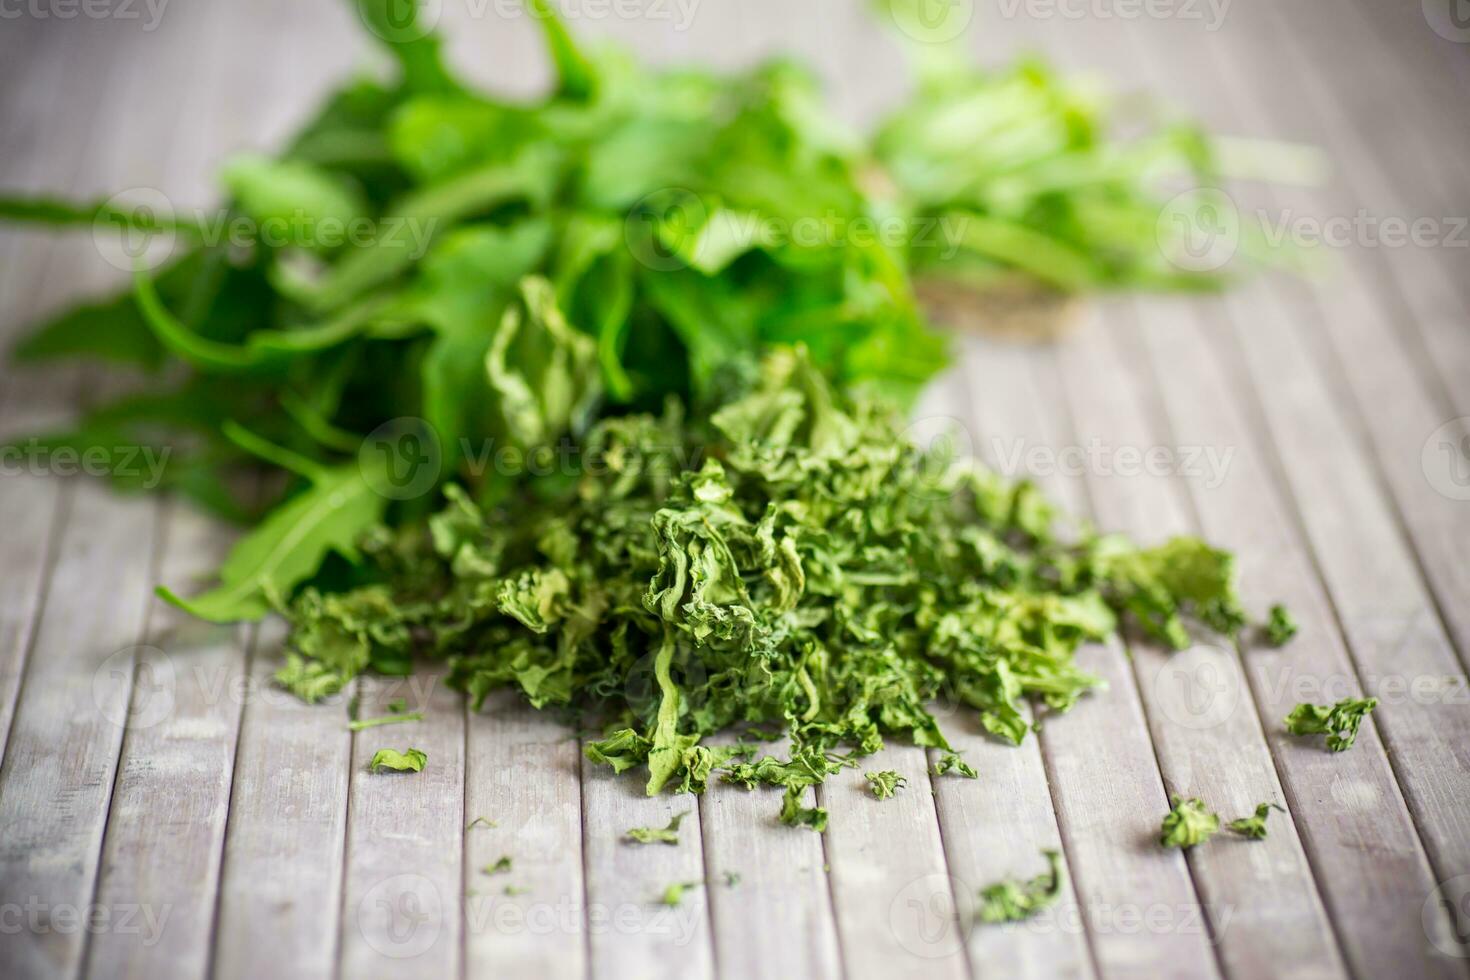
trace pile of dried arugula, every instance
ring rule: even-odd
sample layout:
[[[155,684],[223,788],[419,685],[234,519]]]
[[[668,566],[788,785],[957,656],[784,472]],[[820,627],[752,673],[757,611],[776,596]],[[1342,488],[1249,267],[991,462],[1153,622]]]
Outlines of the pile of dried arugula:
[[[1162,161],[1201,179],[1210,173],[1210,143],[1180,129],[1136,143],[1108,142],[1104,113],[1037,64],[991,76],[961,66],[927,71],[915,98],[867,141],[833,122],[806,72],[782,61],[733,75],[645,68],[620,51],[579,47],[543,0],[532,2],[557,74],[553,92],[535,103],[504,102],[473,90],[446,68],[434,34],[412,29],[413,0],[354,3],[399,62],[395,83],[361,79],[335,94],[279,158],[237,158],[223,172],[229,208],[217,215],[0,197],[0,217],[171,235],[184,247],[159,271],[139,270],[132,292],[70,311],[34,332],[15,352],[22,361],[84,356],[158,372],[148,390],[95,408],[51,445],[145,445],[170,452],[164,487],[252,525],[205,594],[170,600],[211,621],[252,619],[281,608],[294,626],[283,683],[309,700],[339,689],[361,670],[406,673],[418,657],[447,658],[454,683],[478,699],[509,684],[537,705],[582,708],[609,725],[588,754],[620,770],[646,768],[648,789],[700,789],[711,776],[787,787],[782,819],[820,828],[826,815],[801,803],[801,792],[893,735],[947,749],[928,702],[945,697],[972,707],[995,736],[1018,743],[1027,731],[1026,699],[1063,710],[1097,682],[1073,662],[1078,644],[1112,634],[1121,611],[1170,644],[1186,644],[1185,615],[1230,634],[1244,625],[1229,556],[1191,539],[1142,551],[1115,537],[1057,540],[1050,510],[1034,489],[907,443],[898,413],[946,360],[913,295],[912,273],[1015,269],[1066,289],[1206,282],[1170,272],[1146,223]],[[703,743],[727,727],[791,739],[787,759]],[[265,470],[266,502],[251,500],[238,476]],[[946,220],[959,236],[942,251],[921,234]],[[962,759],[945,754],[938,769],[973,775]]]
[[[618,770],[647,769],[647,790],[701,791],[716,771],[730,782],[786,786],[783,820],[819,825],[824,815],[799,805],[800,791],[881,747],[887,734],[946,751],[950,748],[929,706],[939,698],[972,708],[993,735],[1018,744],[1031,726],[1021,701],[1032,698],[1061,711],[1098,683],[1074,662],[1079,644],[1112,635],[1120,612],[1166,643],[1186,645],[1185,617],[1232,634],[1245,625],[1229,555],[1189,538],[1142,550],[1115,536],[1058,541],[1050,508],[1030,483],[1007,484],[972,461],[918,448],[903,437],[901,417],[882,401],[835,390],[802,350],[771,353],[744,391],[701,419],[686,419],[678,409],[604,419],[576,446],[574,477],[551,474],[486,507],[451,485],[448,506],[427,520],[372,534],[361,545],[372,572],[370,584],[330,594],[309,586],[288,606],[294,652],[281,680],[308,700],[333,693],[364,669],[400,673],[419,657],[448,659],[451,682],[479,702],[492,690],[511,684],[536,705],[581,708],[607,725],[607,737],[587,745],[588,757]],[[753,741],[712,749],[703,738],[732,726],[790,738],[790,758],[756,757]]]

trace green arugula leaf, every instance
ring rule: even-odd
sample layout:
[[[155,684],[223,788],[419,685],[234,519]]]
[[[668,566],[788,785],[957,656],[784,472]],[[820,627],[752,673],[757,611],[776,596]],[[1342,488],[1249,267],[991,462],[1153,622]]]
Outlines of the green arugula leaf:
[[[681,904],[685,893],[688,889],[702,887],[703,882],[697,881],[672,883],[666,887],[660,899],[660,904],[671,907],[675,907]]]
[[[219,572],[219,587],[186,600],[160,585],[158,596],[200,618],[219,623],[258,619],[270,610],[273,600],[287,598],[295,587],[313,575],[327,554],[334,551],[351,560],[357,558],[356,544],[362,533],[382,519],[387,500],[372,488],[358,464],[325,471],[310,487],[283,505],[235,545]]]
[[[1256,806],[1254,815],[1230,821],[1227,826],[1232,831],[1253,840],[1263,839],[1267,836],[1266,821],[1272,808],[1285,813],[1285,808],[1273,803],[1262,803]]]
[[[975,769],[963,760],[958,754],[951,752],[946,752],[941,754],[940,760],[934,764],[933,771],[934,775],[941,776],[952,772],[961,777],[971,779],[979,778]]]
[[[1160,841],[1161,846],[1187,848],[1204,842],[1218,832],[1220,822],[1218,816],[1208,810],[1202,800],[1195,798],[1186,799],[1174,794],[1171,798],[1172,810],[1163,820]]]
[[[625,835],[625,840],[639,844],[662,843],[673,845],[678,843],[678,828],[683,818],[688,815],[689,810],[673,815],[667,826],[659,829],[642,827],[630,829]]]
[[[1298,632],[1298,625],[1288,610],[1282,604],[1275,604],[1270,609],[1267,622],[1264,628],[1267,641],[1272,647],[1280,647],[1286,645]]]
[[[987,886],[979,894],[980,905],[976,916],[978,921],[986,923],[1018,922],[1030,918],[1056,902],[1066,888],[1066,877],[1060,853],[1056,850],[1048,849],[1041,852],[1050,865],[1049,871],[1024,882],[1006,879]]]
[[[819,807],[805,807],[801,803],[804,790],[802,786],[792,785],[785,791],[779,816],[782,823],[792,826],[806,827],[820,833],[825,833],[827,827],[828,813],[826,809]]]
[[[1287,730],[1294,735],[1326,734],[1329,751],[1340,752],[1352,748],[1363,719],[1377,707],[1377,698],[1356,699],[1345,698],[1332,705],[1298,704],[1285,719]]]
[[[400,723],[423,721],[424,715],[420,712],[412,712],[351,721],[348,726],[349,730],[355,732],[371,728]]]
[[[892,798],[898,789],[906,784],[906,779],[896,772],[891,770],[864,773],[864,776],[874,796],[878,799],[885,799]]]
[[[427,755],[423,751],[413,748],[409,748],[402,752],[388,748],[376,750],[369,764],[369,770],[376,773],[385,770],[404,772],[421,772],[427,761]]]

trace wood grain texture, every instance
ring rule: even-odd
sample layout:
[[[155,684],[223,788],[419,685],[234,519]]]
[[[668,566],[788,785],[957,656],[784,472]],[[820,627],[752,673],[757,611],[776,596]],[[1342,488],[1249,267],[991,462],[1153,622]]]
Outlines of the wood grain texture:
[[[971,901],[985,886],[1005,878],[1026,880],[1045,868],[1043,850],[1062,850],[1064,867],[1069,867],[1038,739],[1030,736],[1017,748],[984,733],[973,708],[943,696],[933,707],[953,747],[978,771],[977,780],[948,776],[931,780],[948,871],[960,914],[974,913]],[[995,974],[1010,977],[1091,977],[1094,971],[1070,871],[1062,899],[1035,920],[1015,926],[960,924],[968,933],[967,949],[972,976]],[[992,406],[1009,394],[976,383],[963,364],[937,381],[915,413],[920,438],[952,432],[971,453],[991,461],[1004,450],[982,442],[1002,435],[977,425],[976,410],[984,417]],[[1007,363],[1026,374],[1028,351],[996,345],[977,353],[972,343],[966,351],[988,358],[993,355],[1004,373]],[[929,751],[930,772],[941,753]]]
[[[55,549],[30,643],[5,653],[13,671],[23,660],[0,779],[0,903],[24,922],[0,944],[0,975],[28,976],[77,973],[89,934],[101,928],[121,930],[124,924],[163,928],[159,910],[100,907],[95,901],[95,881],[122,734],[128,719],[134,669],[154,570],[159,501],[117,498],[99,483],[62,479],[76,464],[59,456],[32,458],[42,475],[6,476],[6,493],[44,493],[60,506],[49,516],[32,501],[20,507],[15,519],[23,519],[29,506],[41,521],[54,520]],[[57,133],[44,152],[68,163],[34,175],[34,183],[89,195],[125,162],[128,140],[107,114],[119,112],[138,80],[137,71],[109,58],[106,72],[90,75],[84,67],[107,50],[135,53],[103,24],[83,24],[54,55],[64,62],[51,109],[71,106],[88,124]],[[89,236],[49,248],[42,268],[66,274],[33,275],[25,284],[43,299],[30,309],[78,297],[105,279]],[[38,400],[20,408],[17,421],[57,421],[54,409],[68,406],[77,388],[53,376],[50,388],[19,386],[13,395]],[[36,569],[18,569],[21,583]]]
[[[1248,695],[1237,651],[1229,639],[1205,635],[1191,649],[1177,653],[1146,641],[1131,644],[1133,667],[1162,773],[1170,793],[1199,798],[1225,817],[1249,815],[1259,802],[1281,803],[1282,793],[1260,720]],[[1149,421],[1148,386],[1132,379],[1135,356],[1117,343],[1118,332],[1136,312],[1130,307],[1112,307],[1112,316],[1061,346],[1061,377],[1071,409],[1077,445],[1100,445],[1109,452],[1086,478],[1094,516],[1101,527],[1124,532],[1145,543],[1160,543],[1169,536],[1197,533],[1181,484],[1160,472],[1127,468],[1125,453],[1170,452],[1173,446]],[[1186,851],[1197,887],[1208,911],[1222,962],[1229,974],[1251,975],[1278,969],[1295,974],[1326,977],[1344,975],[1334,940],[1299,840],[1289,826],[1263,847],[1203,847]],[[1205,450],[1221,451],[1226,447],[1201,442]]]
[[[846,975],[861,978],[926,977],[967,977],[965,941],[973,908],[964,882],[955,881],[947,871],[925,750],[891,739],[885,749],[862,759],[858,768],[834,775],[818,790],[817,799],[830,813],[825,842],[834,906]],[[875,802],[862,773],[895,770],[908,784],[892,798]]]
[[[77,971],[85,938],[80,917],[92,906],[94,881],[123,730],[128,717],[134,665],[152,580],[157,501],[121,500],[99,484],[77,485],[69,521],[62,532],[48,598],[25,671],[0,780],[0,825],[7,829],[0,843],[0,900],[36,910],[36,924],[0,943],[0,975],[27,977]],[[97,575],[99,567],[109,570],[105,581]]]
[[[778,823],[782,792],[773,788],[746,789],[716,781],[701,801],[701,827],[708,871],[710,914],[714,930],[717,971],[721,976],[781,976],[823,978],[841,976],[841,965],[822,836]],[[777,742],[766,750],[779,754],[785,748]]]
[[[581,977],[587,972],[579,746],[572,731],[557,717],[532,710],[510,691],[492,693],[480,712],[469,712],[465,783],[466,952],[465,969],[467,976],[508,974],[520,976]],[[513,857],[513,869],[507,874],[488,878],[478,872],[504,855]]]
[[[202,977],[207,971],[240,714],[245,697],[246,644],[254,628],[217,626],[191,619],[180,611],[156,609],[150,616],[148,634],[135,659],[133,691],[99,873],[96,902],[105,908],[137,907],[156,910],[163,927],[157,931],[105,930],[90,938],[86,960],[89,977]],[[208,574],[223,556],[228,536],[217,523],[201,515],[174,508],[168,511],[160,573],[165,582]]]
[[[344,976],[400,977],[455,976],[463,971],[463,890],[501,884],[503,877],[465,866],[464,711],[463,696],[442,684],[443,672],[422,670],[407,678],[360,677],[357,694],[359,719],[388,716],[391,702],[403,699],[408,712],[423,712],[424,720],[367,729],[354,733],[340,929],[340,970]],[[429,758],[422,772],[371,771],[368,764],[381,748],[422,750]]]
[[[1417,318],[1385,257],[1388,249],[1340,248],[1341,270],[1326,287],[1286,282],[1283,287],[1296,312],[1318,326],[1317,344],[1325,344],[1332,367],[1345,385],[1350,416],[1369,439],[1379,477],[1390,490],[1399,521],[1412,540],[1412,549],[1450,634],[1462,654],[1470,645],[1470,616],[1462,597],[1470,593],[1470,555],[1457,543],[1470,537],[1470,509],[1438,487],[1423,463],[1423,445],[1455,415],[1440,386],[1423,376],[1424,363],[1402,339],[1397,325]],[[1240,45],[1229,49],[1235,57],[1233,73],[1261,80],[1239,88],[1249,116],[1277,120],[1301,138],[1334,146],[1334,132],[1323,119],[1336,109],[1322,95],[1309,72],[1298,87],[1266,84],[1272,73],[1258,64],[1260,46]],[[1365,199],[1362,177],[1378,165],[1372,155],[1338,144],[1337,151],[1356,164],[1334,187],[1281,200],[1281,204],[1303,206],[1305,214],[1355,215]],[[1279,31],[1273,23],[1262,30]]]
[[[1162,976],[1218,976],[1206,912],[1181,853],[1157,848],[1158,827],[1169,806],[1139,696],[1120,644],[1087,645],[1078,652],[1079,664],[1107,686],[1085,697],[1066,715],[1044,718],[1039,738],[1081,915],[1061,919],[1065,928],[1085,927],[1098,973],[1105,977],[1144,974]],[[1047,348],[1027,349],[971,340],[964,346],[964,364],[973,398],[978,447],[1002,472],[1016,477],[1014,454],[1076,444],[1058,410],[1062,396]],[[1066,512],[1079,516],[1088,513],[1083,485],[1054,468],[1036,480]],[[1078,329],[1096,328],[1089,321]]]
[[[1296,341],[1302,325],[1269,288],[1253,288],[1228,296],[1214,307],[1198,302],[1176,312],[1186,323],[1160,322],[1148,327],[1157,373],[1176,412],[1190,411],[1194,431],[1212,431],[1218,445],[1249,446],[1261,439],[1239,419],[1227,423],[1227,391],[1253,390],[1263,403],[1282,478],[1289,486],[1313,554],[1299,560],[1295,572],[1282,563],[1294,550],[1281,513],[1261,491],[1262,458],[1242,452],[1236,466],[1256,467],[1221,490],[1240,488],[1233,506],[1213,494],[1195,493],[1207,529],[1238,550],[1244,566],[1322,624],[1304,640],[1313,655],[1280,660],[1254,656],[1257,698],[1269,723],[1300,700],[1332,701],[1362,687],[1382,701],[1374,720],[1387,741],[1397,777],[1423,842],[1441,880],[1470,865],[1464,851],[1466,820],[1456,801],[1468,792],[1464,762],[1445,766],[1428,760],[1460,759],[1470,721],[1465,678],[1390,506],[1377,491],[1371,465],[1338,410],[1309,346]],[[1340,870],[1362,860],[1326,852],[1342,850],[1340,820],[1321,827],[1313,859],[1340,920],[1378,916],[1355,878]],[[1402,865],[1393,879],[1410,884],[1398,901],[1418,905],[1434,887],[1415,866],[1413,835],[1391,804],[1361,815],[1363,834],[1377,835]],[[1354,760],[1355,774],[1294,751],[1287,757],[1320,783],[1300,783],[1303,797],[1353,796],[1346,788],[1352,779],[1376,799],[1391,788],[1383,775],[1389,759]],[[1242,353],[1251,377],[1210,377],[1209,356],[1184,357],[1181,335],[1207,335],[1188,321],[1202,317],[1210,336],[1237,335],[1240,344],[1214,354],[1227,362]],[[1361,929],[1343,924],[1339,930],[1360,964],[1372,957],[1384,968],[1393,958],[1382,943],[1363,941]],[[1401,947],[1430,957],[1410,906],[1395,919]],[[1152,82],[1201,61],[1176,48],[1154,43],[1161,70]],[[1246,117],[1233,105],[1215,102],[1212,123],[1236,129]],[[1320,568],[1336,608],[1335,619],[1309,587]],[[1213,74],[1187,80],[1182,91],[1203,105]],[[1265,206],[1270,198],[1240,190],[1242,209]],[[1343,660],[1339,630],[1352,646],[1352,661]],[[1304,831],[1311,836],[1316,820],[1304,813]]]
[[[591,976],[599,980],[650,980],[663,977],[696,980],[714,976],[714,941],[709,918],[709,889],[722,883],[708,875],[701,834],[703,801],[688,795],[647,796],[636,773],[615,776],[609,767],[584,762],[582,772],[582,825],[586,883],[586,919]],[[677,814],[684,813],[677,846],[632,844],[623,838],[634,827],[663,828]],[[666,905],[662,898],[670,885],[686,885],[677,905]]]
[[[1351,963],[1362,973],[1409,961],[1428,975],[1451,967],[1423,946],[1423,898],[1433,886],[1413,824],[1402,802],[1384,746],[1366,731],[1350,753],[1333,755],[1314,742],[1290,737],[1280,721],[1300,701],[1326,703],[1381,688],[1371,670],[1363,679],[1345,647],[1335,613],[1313,570],[1314,556],[1304,547],[1288,503],[1272,497],[1273,467],[1254,452],[1236,452],[1227,480],[1212,489],[1191,485],[1205,534],[1238,552],[1245,591],[1288,604],[1302,628],[1297,639],[1280,651],[1259,646],[1244,651],[1244,660],[1296,822]],[[1222,347],[1229,325],[1180,303],[1175,316],[1142,325],[1160,380],[1176,443],[1241,447],[1254,443],[1243,418],[1220,395],[1239,388],[1238,363]],[[1386,697],[1374,717],[1378,731],[1388,731],[1405,714],[1403,701]],[[1274,358],[1281,372],[1300,376],[1311,369],[1276,344],[1261,356]],[[1262,314],[1271,296],[1252,290],[1263,302],[1254,304],[1253,321],[1262,328],[1281,327],[1278,318]],[[1201,345],[1207,357],[1183,359],[1177,355],[1181,345]],[[1304,400],[1287,417],[1305,419],[1321,408]],[[1417,706],[1410,713],[1429,721]],[[1373,922],[1371,939],[1364,934],[1369,921]]]
[[[275,687],[271,677],[281,665],[282,624],[270,621],[261,628],[250,664],[232,788],[215,929],[213,975],[224,980],[272,976],[287,978],[327,978],[335,975],[348,789],[352,741],[346,726],[345,695],[312,706]]]

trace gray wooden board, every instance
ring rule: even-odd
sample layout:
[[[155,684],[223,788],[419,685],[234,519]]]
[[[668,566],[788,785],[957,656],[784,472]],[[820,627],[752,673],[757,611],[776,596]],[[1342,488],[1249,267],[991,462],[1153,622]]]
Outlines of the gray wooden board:
[[[982,779],[932,778],[933,754],[897,743],[821,789],[832,827],[822,836],[778,824],[779,794],[716,784],[704,798],[655,796],[584,762],[575,732],[501,694],[476,713],[430,677],[360,684],[364,716],[403,696],[428,720],[348,733],[345,695],[309,708],[273,689],[281,629],[218,630],[191,623],[148,598],[153,581],[184,582],[212,566],[230,534],[180,505],[114,497],[98,484],[7,474],[0,481],[0,559],[0,900],[39,909],[33,926],[0,942],[0,973],[113,976],[692,975],[1206,976],[1464,974],[1439,882],[1470,872],[1464,686],[1467,505],[1436,491],[1419,458],[1433,427],[1467,410],[1464,256],[1443,250],[1342,256],[1338,273],[1316,284],[1266,282],[1217,300],[1103,304],[1060,353],[965,339],[961,369],[937,384],[920,415],[957,417],[991,460],[1021,438],[1052,448],[1086,441],[1197,443],[1236,451],[1224,482],[1046,478],[1047,489],[1074,511],[1144,535],[1198,529],[1239,551],[1251,600],[1288,599],[1304,627],[1292,649],[1223,651],[1219,674],[1236,707],[1221,724],[1196,727],[1179,676],[1191,663],[1145,647],[1087,648],[1082,661],[1110,683],[1015,750],[985,737],[964,711],[945,713],[946,728]],[[209,173],[228,152],[280,142],[331,80],[370,56],[349,7],[273,0],[269,5],[193,4],[149,34],[123,22],[14,23],[0,37],[0,186],[97,194],[131,183],[205,206],[214,196]],[[1239,134],[1304,137],[1326,145],[1341,173],[1328,189],[1268,199],[1328,216],[1366,205],[1395,214],[1463,212],[1465,128],[1436,125],[1467,91],[1462,49],[1414,25],[1414,3],[1333,13],[1317,0],[1276,12],[1237,0],[1217,34],[1180,23],[1038,16],[976,4],[974,46],[993,59],[1024,43],[1158,87]],[[776,46],[811,59],[854,121],[892,104],[901,60],[855,5],[757,3],[697,5],[684,31],[652,18],[583,17],[579,32],[617,37],[655,58],[741,65]],[[1,231],[3,329],[116,278],[87,237]],[[529,18],[447,4],[452,54],[483,79],[531,92],[546,79]],[[1292,811],[1264,843],[1223,842],[1185,857],[1153,844],[1169,790],[1204,794],[1227,816],[1278,797]],[[1071,876],[1069,895],[1046,918],[1013,927],[969,927],[965,912],[985,883],[1041,870],[1041,849],[1060,846]],[[1296,699],[1328,700],[1339,691],[1376,693],[1383,703],[1351,754],[1337,757],[1284,735],[1278,720]],[[22,435],[67,417],[79,374],[0,373],[0,433]],[[365,771],[373,749],[423,747],[431,762],[414,777]],[[637,846],[622,835],[688,809],[679,844]],[[896,768],[909,782],[894,800],[873,802],[861,773]],[[128,928],[79,929],[68,917],[91,908],[132,915]],[[657,901],[670,882],[698,882],[673,909]],[[1223,105],[1203,104],[1226,77],[1240,81]],[[510,872],[482,874],[504,853]]]
[[[1353,434],[1331,408],[1331,397],[1310,354],[1292,341],[1302,328],[1290,311],[1281,310],[1270,289],[1249,288],[1226,298],[1222,309],[1197,303],[1179,313],[1208,319],[1209,332],[1162,322],[1150,331],[1157,345],[1174,340],[1156,359],[1167,389],[1196,396],[1207,380],[1189,366],[1205,362],[1180,355],[1179,332],[1222,337],[1234,330],[1253,376],[1219,383],[1215,387],[1258,391],[1287,481],[1293,485],[1299,518],[1303,522],[1353,654],[1356,671],[1329,660],[1313,667],[1296,658],[1280,664],[1274,680],[1257,688],[1274,702],[1273,716],[1308,696],[1323,702],[1360,683],[1383,701],[1376,720],[1393,750],[1399,782],[1441,879],[1465,866],[1466,822],[1459,801],[1470,789],[1462,784],[1466,768],[1410,761],[1454,758],[1462,753],[1470,714],[1466,709],[1466,681],[1391,510],[1375,489],[1370,460],[1359,452]],[[1267,512],[1243,521],[1246,511],[1218,508],[1206,526],[1233,519],[1242,555],[1265,576],[1280,577],[1281,561],[1262,562],[1259,556],[1282,551],[1264,544],[1267,531],[1275,522]],[[1376,821],[1384,840],[1399,839],[1395,852],[1411,862],[1411,844],[1385,820]],[[1359,943],[1355,929],[1342,930],[1349,942],[1391,963],[1383,943]],[[1362,892],[1353,879],[1344,879],[1335,891],[1357,905]],[[1415,943],[1420,933],[1406,910],[1399,930],[1404,942]],[[1318,872],[1329,880],[1344,863],[1320,854]],[[1216,124],[1238,129],[1240,114],[1216,112]],[[1253,207],[1264,198],[1240,191],[1243,207]],[[1376,904],[1363,903],[1358,916],[1378,917]],[[1199,95],[1208,88],[1195,79],[1183,86]],[[1184,52],[1177,63],[1199,65]],[[1153,50],[1167,53],[1175,48],[1156,44]],[[1368,780],[1381,786],[1381,772]],[[1336,633],[1337,623],[1323,623]]]
[[[1061,917],[1061,927],[1085,926],[1100,975],[1217,975],[1204,906],[1195,891],[1181,853],[1156,847],[1159,822],[1169,806],[1135,685],[1120,645],[1086,646],[1078,655],[1083,668],[1103,681],[1107,689],[1082,698],[1068,715],[1046,718],[1040,737],[1067,857],[1073,872],[1081,915]],[[973,395],[979,448],[1005,474],[1016,451],[1050,450],[1073,444],[1066,421],[1057,415],[1059,392],[1036,377],[1048,368],[1047,354],[967,342],[964,362]],[[1088,509],[1083,489],[1074,479],[1055,469],[1038,475],[1040,485],[1072,514],[1084,515]]]

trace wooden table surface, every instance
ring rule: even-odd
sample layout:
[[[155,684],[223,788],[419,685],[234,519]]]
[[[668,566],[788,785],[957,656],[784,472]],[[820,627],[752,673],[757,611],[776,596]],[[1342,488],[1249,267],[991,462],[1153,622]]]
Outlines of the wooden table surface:
[[[778,825],[776,795],[715,785],[705,797],[642,797],[639,784],[585,764],[568,729],[500,697],[477,714],[426,673],[403,685],[363,679],[363,708],[401,696],[426,708],[428,720],[393,732],[427,751],[432,765],[418,778],[365,779],[366,758],[382,739],[347,732],[342,706],[306,707],[271,687],[281,628],[208,629],[152,600],[151,585],[206,574],[230,543],[230,533],[170,499],[117,497],[99,482],[5,469],[0,499],[0,977],[711,977],[1465,977],[1470,933],[1470,340],[1470,33],[1448,18],[1452,0],[1156,0],[958,0],[978,55],[994,62],[1030,48],[1124,86],[1160,92],[1222,133],[1303,141],[1325,147],[1334,172],[1315,189],[1229,188],[1239,211],[1295,233],[1329,235],[1327,269],[1310,281],[1269,275],[1219,297],[1112,298],[1088,303],[1078,330],[1054,346],[1015,346],[969,337],[921,411],[963,419],[979,452],[1003,466],[1029,468],[1074,512],[1146,540],[1193,532],[1238,550],[1246,595],[1257,608],[1281,599],[1298,614],[1302,634],[1285,650],[1094,648],[1080,655],[1110,685],[1016,749],[988,742],[967,717],[947,721],[980,779],[931,779],[924,750],[895,743],[864,767],[898,769],[910,787],[879,805],[851,772],[821,789],[832,823],[825,836]],[[162,188],[177,205],[210,204],[215,167],[233,151],[278,146],[329,86],[371,57],[348,4],[331,0],[104,4],[94,17],[61,0],[7,6],[0,27],[0,187],[99,197],[124,188]],[[860,121],[898,100],[906,84],[900,53],[859,4],[834,0],[585,0],[570,4],[579,33],[616,36],[652,58],[735,65],[784,49],[818,65],[844,115]],[[121,279],[85,234],[60,237],[6,229],[0,236],[0,323],[6,331]],[[548,77],[533,29],[519,3],[444,2],[454,59],[485,83],[531,93]],[[109,384],[91,369],[0,373],[0,433],[13,437],[57,424]],[[980,887],[1002,876],[1038,874],[1046,847],[1062,849],[1072,885],[1058,909],[1026,925],[970,927],[964,914]],[[1155,842],[1169,792],[1201,796],[1228,818],[1269,799],[1287,808],[1261,843],[1223,837],[1186,853]],[[1328,701],[1362,691],[1382,701],[1349,753],[1285,735],[1281,719],[1298,700]],[[620,836],[690,809],[678,847],[626,847]],[[674,910],[656,904],[667,883],[701,882]],[[480,872],[504,854],[514,859],[510,874]],[[1415,218],[1416,241],[1390,239]]]

